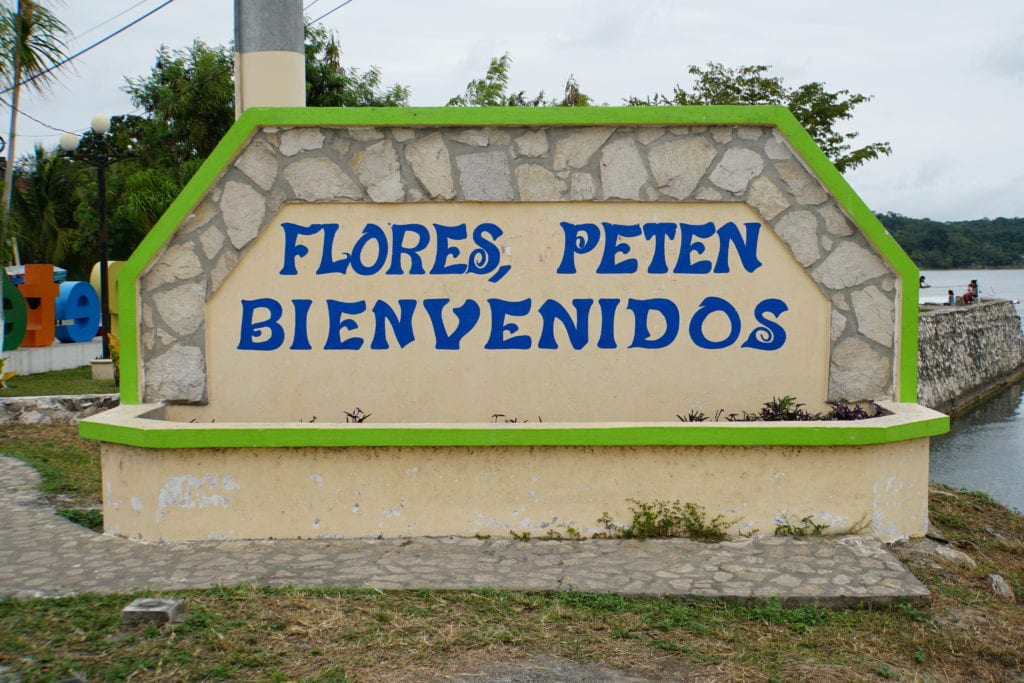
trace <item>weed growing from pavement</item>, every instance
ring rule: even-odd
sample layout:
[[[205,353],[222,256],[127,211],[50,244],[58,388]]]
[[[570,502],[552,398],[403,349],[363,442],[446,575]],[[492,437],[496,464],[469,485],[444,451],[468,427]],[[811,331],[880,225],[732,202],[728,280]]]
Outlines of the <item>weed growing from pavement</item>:
[[[783,516],[775,528],[774,532],[774,536],[806,537],[804,536],[821,536],[826,529],[830,526],[829,524],[814,522],[812,514],[804,517],[797,522],[790,520],[787,516]]]
[[[633,517],[629,525],[618,525],[607,512],[598,519],[598,523],[604,526],[612,537],[641,539],[656,538],[688,537],[699,541],[720,541],[727,537],[726,529],[741,520],[728,520],[721,514],[709,520],[703,506],[689,502],[682,505],[678,500],[671,502],[657,500],[648,502],[629,498],[630,506]]]

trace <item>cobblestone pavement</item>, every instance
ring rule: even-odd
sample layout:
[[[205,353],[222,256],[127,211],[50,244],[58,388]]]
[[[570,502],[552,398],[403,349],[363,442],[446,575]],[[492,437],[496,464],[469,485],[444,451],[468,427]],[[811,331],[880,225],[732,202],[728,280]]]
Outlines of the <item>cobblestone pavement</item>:
[[[862,537],[796,539],[763,536],[707,545],[683,539],[655,540],[518,541],[510,539],[447,538],[232,541],[146,544],[94,533],[61,518],[35,488],[39,478],[35,470],[14,458],[0,457],[0,595],[24,597],[151,590],[163,591],[237,584],[354,587],[386,589],[462,589],[487,587],[514,590],[573,590],[742,600],[775,596],[786,604],[869,605],[927,601],[929,592],[879,541]]]

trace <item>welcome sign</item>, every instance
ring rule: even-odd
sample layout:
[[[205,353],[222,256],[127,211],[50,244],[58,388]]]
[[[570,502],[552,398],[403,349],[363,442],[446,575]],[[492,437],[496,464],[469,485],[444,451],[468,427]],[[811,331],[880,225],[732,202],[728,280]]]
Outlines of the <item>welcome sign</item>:
[[[808,358],[828,359],[828,302],[763,219],[743,203],[508,203],[287,205],[271,222],[208,304],[207,321],[220,321],[208,331],[210,385],[221,388],[209,398],[219,406],[215,419],[244,419],[223,413],[225,405],[244,405],[248,414],[261,412],[252,404],[268,402],[294,420],[337,420],[356,407],[384,422],[577,421],[666,421],[693,410],[737,412],[757,407],[749,399],[791,394],[814,406],[826,400],[827,361],[808,365]]]
[[[771,528],[780,515],[824,519],[839,529],[867,515],[880,539],[923,534],[927,526],[927,437],[947,429],[945,418],[916,405],[916,270],[788,111],[782,108],[589,108],[251,109],[243,115],[121,271],[122,406],[81,423],[82,435],[102,440],[106,532],[144,539],[463,536],[574,530],[589,533],[602,513],[628,518],[628,500],[685,500],[742,517],[745,528]],[[680,422],[677,416],[741,413],[787,393],[817,411],[828,400],[881,400],[893,414],[856,422]]]

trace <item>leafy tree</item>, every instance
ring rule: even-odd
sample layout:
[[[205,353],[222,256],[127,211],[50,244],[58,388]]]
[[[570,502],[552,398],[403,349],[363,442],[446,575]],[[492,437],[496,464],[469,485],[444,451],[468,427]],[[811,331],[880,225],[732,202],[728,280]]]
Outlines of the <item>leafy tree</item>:
[[[878,142],[854,149],[851,143],[859,136],[856,132],[843,133],[836,129],[837,124],[852,118],[854,109],[871,98],[868,96],[844,90],[832,92],[827,90],[824,83],[814,81],[791,89],[785,85],[781,77],[768,75],[769,66],[759,65],[731,68],[715,62],[708,62],[705,67],[691,66],[688,71],[695,78],[691,91],[686,90],[677,85],[671,96],[656,94],[645,98],[631,97],[626,100],[627,104],[635,106],[654,105],[727,105],[731,104],[762,105],[780,105],[788,107],[799,121],[841,172],[854,169],[866,162],[892,153],[889,142]]]
[[[513,92],[509,90],[509,75],[512,61],[508,52],[500,57],[492,58],[483,78],[471,80],[463,93],[450,99],[446,106],[477,106],[481,107],[522,106],[587,106],[592,104],[591,98],[581,91],[575,79],[571,76],[567,79],[562,99],[546,100],[543,91],[531,98],[523,91]]]
[[[198,40],[186,49],[172,50],[163,45],[159,50],[155,64],[148,75],[126,79],[125,91],[129,94],[134,105],[143,109],[144,115],[127,117],[121,134],[130,136],[137,145],[136,150],[140,158],[173,174],[180,165],[194,159],[207,157],[234,120],[233,56],[227,47],[211,47]]]
[[[334,33],[319,25],[305,27],[306,105],[312,107],[350,107],[373,106],[380,107],[407,106],[410,94],[408,87],[397,84],[382,88],[380,69],[371,66],[364,74],[355,69],[345,69],[341,64],[341,49]]]
[[[511,57],[508,52],[500,57],[492,58],[483,78],[471,80],[467,85],[464,94],[453,97],[448,101],[447,106],[468,106],[489,107],[512,106],[540,106],[544,101],[542,92],[532,99],[526,96],[525,91],[509,92],[509,74],[511,67]]]

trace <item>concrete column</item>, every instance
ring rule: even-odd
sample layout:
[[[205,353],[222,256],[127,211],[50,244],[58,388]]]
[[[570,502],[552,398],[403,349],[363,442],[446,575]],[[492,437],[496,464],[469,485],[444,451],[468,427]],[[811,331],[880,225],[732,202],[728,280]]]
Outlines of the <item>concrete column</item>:
[[[236,118],[249,107],[305,107],[304,28],[302,8],[303,0],[235,0],[235,88]]]

